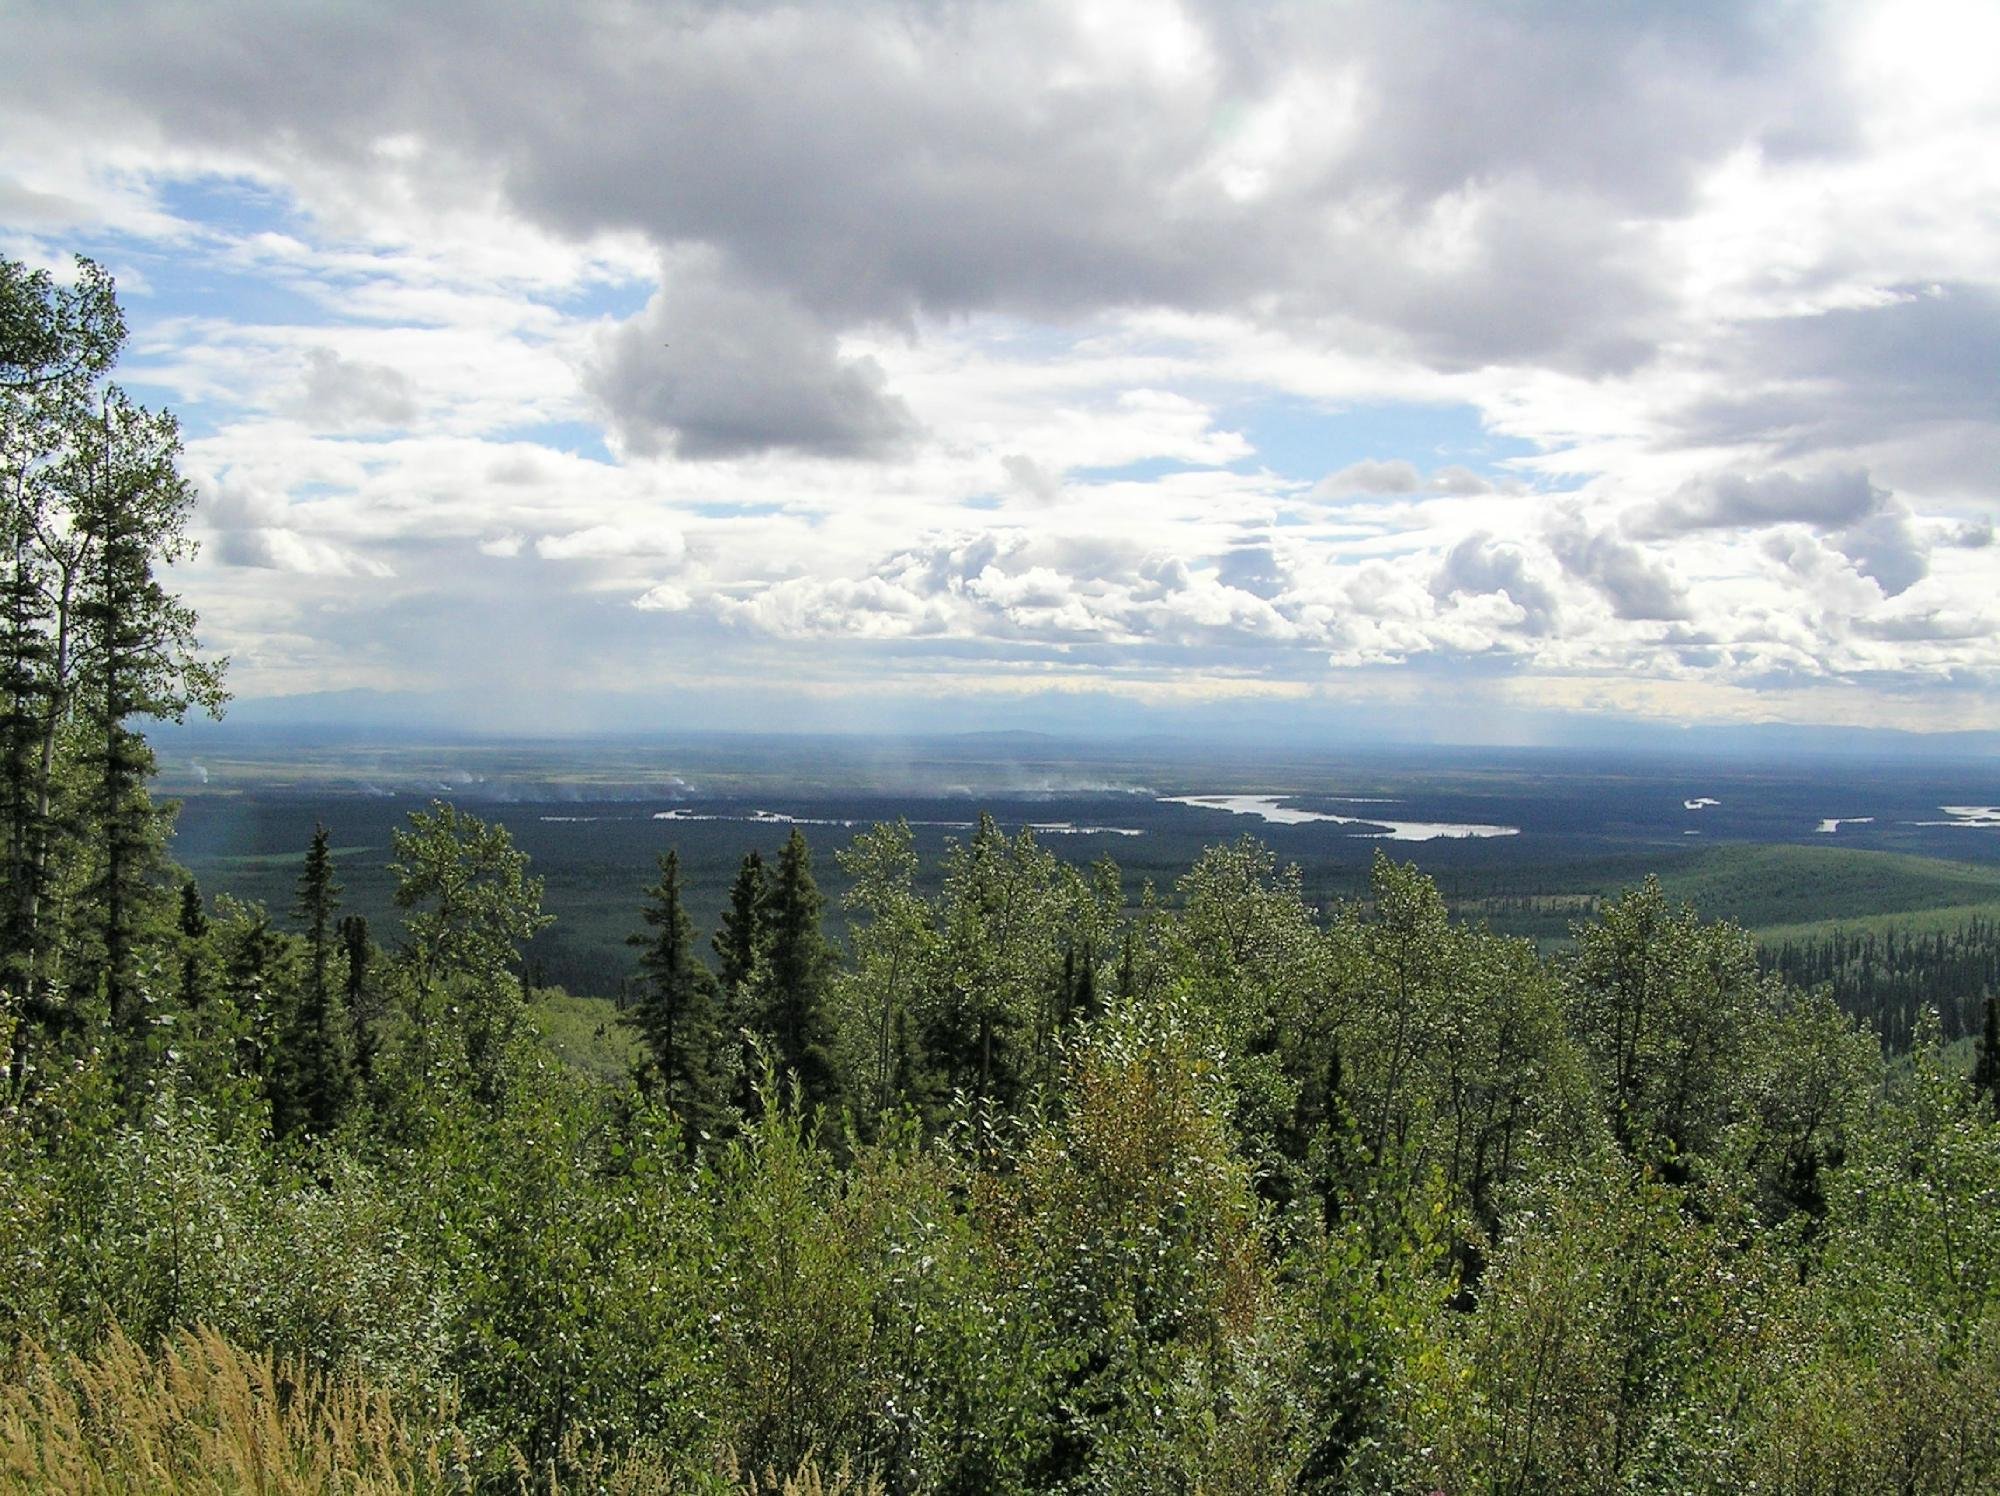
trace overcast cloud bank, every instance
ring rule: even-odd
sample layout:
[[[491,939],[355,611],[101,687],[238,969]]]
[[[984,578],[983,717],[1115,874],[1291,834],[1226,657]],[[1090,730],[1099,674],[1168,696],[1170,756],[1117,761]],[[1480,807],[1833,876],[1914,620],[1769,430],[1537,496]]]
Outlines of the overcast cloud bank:
[[[357,687],[475,690],[526,705],[555,687],[656,693],[664,719],[693,719],[705,692],[761,679],[775,696],[1122,694],[1135,701],[1412,702],[1448,690],[1467,703],[1713,719],[2000,727],[2000,566],[1991,542],[2000,459],[2000,14],[1984,4],[1631,8],[1133,4],[926,6],[14,6],[0,22],[0,247],[44,264],[82,247],[119,273],[137,334],[124,377],[185,414],[208,544],[183,581],[243,695]]]

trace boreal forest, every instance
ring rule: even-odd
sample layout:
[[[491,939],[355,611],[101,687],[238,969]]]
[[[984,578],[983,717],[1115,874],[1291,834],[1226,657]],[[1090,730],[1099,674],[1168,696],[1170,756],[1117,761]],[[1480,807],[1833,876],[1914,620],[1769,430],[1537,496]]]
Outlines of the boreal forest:
[[[110,279],[87,262],[69,283],[6,261],[0,285],[0,462],[7,549],[0,587],[0,1491],[453,1492],[1976,1492],[2000,1489],[2000,1044],[1990,941],[1794,946],[1774,953],[1645,884],[1585,912],[1551,951],[1451,918],[1429,877],[1381,855],[1365,900],[1324,905],[1254,839],[1214,846],[1170,886],[1134,886],[1109,859],[1082,869],[986,819],[925,870],[904,824],[745,858],[718,929],[695,928],[666,826],[654,883],[631,889],[632,997],[618,1019],[629,1064],[585,1066],[550,1041],[553,996],[525,982],[521,947],[543,927],[542,888],[506,830],[443,802],[415,811],[395,838],[393,925],[348,912],[330,829],[297,850],[295,900],[270,909],[208,894],[167,857],[174,806],[151,797],[148,725],[223,707],[225,673],[170,584],[196,497],[176,467],[177,426],[111,382],[124,331]],[[828,858],[846,875],[840,911],[818,889]]]

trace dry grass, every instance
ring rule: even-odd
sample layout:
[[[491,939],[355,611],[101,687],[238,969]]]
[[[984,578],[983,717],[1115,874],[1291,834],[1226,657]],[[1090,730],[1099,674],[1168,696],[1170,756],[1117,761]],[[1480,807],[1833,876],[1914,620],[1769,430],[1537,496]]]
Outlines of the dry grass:
[[[237,1348],[210,1329],[180,1331],[151,1355],[118,1331],[93,1355],[50,1358],[30,1351],[0,1391],[0,1494],[68,1492],[91,1496],[146,1492],[256,1493],[267,1496],[339,1493],[343,1496],[414,1496],[463,1488],[457,1451],[415,1433],[393,1408],[386,1393],[354,1379],[319,1375],[299,1362]]]
[[[452,1430],[454,1409],[441,1404],[420,1424],[406,1420],[385,1392],[354,1377],[324,1376],[298,1361],[240,1349],[209,1328],[179,1331],[151,1354],[117,1330],[94,1355],[52,1357],[28,1347],[0,1385],[0,1496],[39,1496],[58,1491],[79,1496],[131,1496],[173,1493],[230,1496],[426,1496],[471,1489],[469,1452]],[[810,1458],[793,1474],[748,1470],[726,1457],[717,1475],[741,1496],[880,1496],[880,1482],[841,1470],[823,1474]],[[625,1496],[667,1496],[690,1489],[664,1467],[643,1457],[620,1460],[575,1460],[578,1477],[569,1488]],[[520,1490],[562,1496],[563,1485],[515,1466]]]
[[[744,1471],[731,1460],[724,1471],[738,1486],[743,1496],[881,1496],[883,1489],[879,1479],[854,1477],[844,1466],[828,1476],[820,1471],[815,1460],[809,1456],[796,1473],[782,1477],[768,1468],[760,1474],[754,1471]]]

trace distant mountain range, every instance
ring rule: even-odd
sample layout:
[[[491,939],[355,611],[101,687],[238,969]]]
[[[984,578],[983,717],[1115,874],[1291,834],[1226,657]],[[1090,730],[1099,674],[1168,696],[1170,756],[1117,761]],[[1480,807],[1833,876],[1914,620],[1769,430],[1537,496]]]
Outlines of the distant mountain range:
[[[221,723],[155,724],[149,734],[161,745],[197,749],[237,741],[370,742],[537,741],[599,737],[680,738],[713,734],[948,742],[1004,758],[1011,749],[1030,756],[1055,748],[1114,744],[1124,748],[1361,752],[1402,747],[1600,750],[1679,758],[1770,759],[1813,757],[1971,761],[2000,760],[2000,731],[1921,733],[1891,729],[1769,723],[1675,723],[1637,717],[1530,711],[1466,711],[1456,702],[1400,708],[1325,702],[1241,702],[1169,709],[1145,706],[1107,695],[1002,701],[990,698],[876,703],[865,714],[812,696],[786,702],[768,695],[664,700],[606,693],[539,700],[531,707],[482,697],[355,689],[233,701]]]

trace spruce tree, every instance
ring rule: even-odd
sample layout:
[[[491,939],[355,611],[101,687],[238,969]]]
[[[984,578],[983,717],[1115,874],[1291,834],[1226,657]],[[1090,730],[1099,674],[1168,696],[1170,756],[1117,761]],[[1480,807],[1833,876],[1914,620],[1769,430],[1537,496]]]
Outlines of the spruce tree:
[[[184,529],[195,496],[175,468],[181,447],[173,417],[145,410],[105,381],[126,335],[109,276],[82,259],[74,288],[0,259],[0,617],[0,1010],[12,1008],[28,1021],[13,1047],[16,1091],[26,1079],[29,1048],[41,1038],[109,1020],[111,1054],[128,1105],[145,1093],[166,986],[141,982],[141,952],[157,899],[162,829],[145,790],[153,758],[134,724],[145,717],[179,721],[191,704],[220,711],[220,666],[195,658],[192,613],[160,585],[155,568],[191,553]],[[59,929],[52,890],[64,868],[88,867],[90,881],[64,898]]]
[[[153,876],[162,854],[163,827],[145,789],[155,761],[135,722],[142,718],[179,720],[192,703],[220,704],[220,686],[214,668],[192,659],[194,614],[163,589],[154,567],[190,554],[183,527],[194,505],[193,487],[175,469],[180,450],[177,422],[168,414],[148,412],[111,385],[99,395],[92,418],[80,424],[62,467],[61,485],[87,556],[77,614],[85,650],[86,762],[93,785],[92,827],[98,872],[91,893],[92,960],[130,1104],[142,1093],[151,1058],[152,1001],[139,976],[140,932],[153,897]]]
[[[240,1021],[216,970],[215,927],[195,878],[182,878],[171,948],[178,956],[174,984],[176,1069],[180,1082],[212,1105],[226,1128],[235,1118],[250,1113],[258,1088],[238,1074],[238,1045],[242,1037]],[[263,1119],[249,1116],[250,1125],[261,1130]]]
[[[308,959],[307,997],[312,1002],[323,1006],[329,1001],[333,922],[341,890],[335,879],[327,827],[317,821],[298,886],[294,911],[304,924]]]
[[[178,1005],[183,1014],[194,1015],[203,1007],[208,996],[208,940],[210,925],[199,887],[191,875],[182,882],[177,924],[180,941],[180,963]]]
[[[285,937],[273,927],[262,905],[235,908],[226,938],[227,950],[222,987],[237,1021],[237,1073],[254,1081],[276,1103],[280,1084],[278,1049],[292,1002]]]
[[[677,851],[670,850],[658,859],[660,880],[647,890],[643,918],[653,933],[631,935],[627,943],[639,948],[643,984],[636,1006],[625,1020],[638,1029],[648,1048],[650,1078],[658,1085],[664,1104],[693,1128],[705,1121],[715,1099],[714,1058],[716,1039],[716,980],[695,953],[696,930],[683,904]]]
[[[718,961],[716,975],[726,997],[735,1005],[739,1000],[754,965],[760,937],[764,907],[769,889],[769,877],[761,855],[753,849],[745,856],[730,891],[729,903],[712,943]]]
[[[802,1106],[811,1110],[837,1101],[840,1087],[834,1056],[834,1029],[829,998],[835,957],[821,930],[823,900],[811,872],[809,847],[804,836],[795,828],[783,847],[763,905],[761,935],[748,985],[748,1005],[754,1030],[767,1042],[779,1074],[794,1076]]]
[[[375,1060],[381,1048],[380,1024],[382,1003],[379,987],[371,979],[375,951],[365,916],[351,915],[340,918],[337,929],[344,962],[343,1006],[349,1025],[349,1041],[359,1082],[364,1086],[373,1085]]]
[[[340,890],[335,880],[327,827],[317,823],[301,875],[295,911],[306,926],[306,970],[298,1001],[293,1005],[283,1037],[279,1091],[284,1100],[274,1124],[281,1133],[302,1129],[324,1138],[337,1127],[352,1098],[353,1077],[339,996],[330,979],[333,919]]]
[[[74,286],[60,286],[49,273],[0,258],[0,525],[5,573],[0,579],[0,837],[5,839],[0,879],[0,1012],[11,998],[33,1025],[51,1028],[61,1015],[44,990],[42,959],[50,944],[43,917],[49,871],[54,785],[78,659],[76,600],[85,555],[63,487],[74,480],[76,433],[92,419],[93,390],[117,359],[126,335],[111,279],[101,268],[79,256]]]
[[[1978,1053],[1971,1079],[1974,1089],[1984,1094],[1996,1113],[2000,1116],[2000,993],[1988,995],[1984,1004],[1984,1029],[1978,1044]]]

